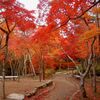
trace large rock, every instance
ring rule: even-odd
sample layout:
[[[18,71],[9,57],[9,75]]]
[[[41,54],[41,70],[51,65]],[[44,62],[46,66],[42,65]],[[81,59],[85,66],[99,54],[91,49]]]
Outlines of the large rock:
[[[9,94],[7,97],[8,100],[24,100],[24,96],[25,97],[23,94],[11,93],[13,94]]]

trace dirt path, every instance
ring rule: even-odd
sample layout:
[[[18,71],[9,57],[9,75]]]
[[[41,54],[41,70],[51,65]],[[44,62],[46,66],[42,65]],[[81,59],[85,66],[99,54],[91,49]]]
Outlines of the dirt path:
[[[63,73],[58,73],[56,74],[55,74],[53,78],[54,84],[54,88],[44,96],[44,95],[40,98],[42,99],[38,99],[35,100],[40,100],[43,99],[41,100],[66,100],[67,95],[68,96],[72,96],[73,93],[79,88],[78,83],[78,81],[68,75],[67,75]],[[17,81],[9,81],[11,80],[6,81],[6,95],[8,95],[8,94],[13,92],[14,93],[25,93],[26,91],[30,91],[38,85],[43,83],[42,81],[42,83],[36,80],[34,80],[31,78],[24,78],[19,81],[21,82]],[[0,96],[1,98],[2,91],[2,89],[0,89]],[[2,88],[2,84],[0,80],[0,88]],[[30,99],[26,99],[29,100],[34,100],[33,98],[28,98]],[[49,86],[48,89],[49,91]],[[0,99],[1,100],[3,99]]]
[[[78,88],[79,90],[78,81],[71,77],[65,74],[61,73],[55,75],[53,80],[55,84],[55,88],[47,94],[44,98],[44,100],[66,100],[67,96],[70,97],[68,96],[72,96],[73,92],[74,93]]]
[[[31,77],[23,77],[18,81],[19,80],[12,81],[14,80],[6,80],[5,83],[5,89],[6,93],[5,91],[6,95],[7,96],[12,93],[26,94],[24,93],[29,92],[31,91],[35,88],[39,86],[47,81],[49,80],[46,80],[41,82],[38,80],[36,80]],[[2,100],[2,80],[0,80],[0,100]]]

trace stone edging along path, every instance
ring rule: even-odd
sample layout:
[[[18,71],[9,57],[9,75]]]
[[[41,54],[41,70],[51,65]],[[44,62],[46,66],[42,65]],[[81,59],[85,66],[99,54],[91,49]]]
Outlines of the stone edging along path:
[[[26,96],[27,97],[30,97],[35,96],[37,92],[41,89],[43,89],[51,85],[53,85],[53,81],[51,80],[46,81],[48,82],[43,83],[39,86],[33,89],[33,91],[28,92],[30,91],[26,92],[28,93],[22,94],[13,93],[7,96],[7,100],[24,100]],[[45,93],[40,93],[38,96],[42,95],[43,94]],[[48,90],[49,91],[44,91],[46,92],[50,91]]]
[[[34,89],[34,90],[25,94],[26,97],[30,97],[35,95],[39,90],[47,87],[53,84],[53,81],[51,80],[48,81],[35,88]]]
[[[44,91],[40,93],[36,96],[35,95],[34,99],[38,99],[38,98],[43,96],[44,99],[47,95],[44,96],[45,93],[49,93],[51,91],[55,88],[55,83],[53,81],[52,87],[51,87],[48,89],[47,89]]]

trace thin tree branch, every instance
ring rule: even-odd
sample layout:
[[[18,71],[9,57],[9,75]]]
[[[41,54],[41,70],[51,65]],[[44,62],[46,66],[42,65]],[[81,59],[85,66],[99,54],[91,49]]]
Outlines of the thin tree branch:
[[[5,19],[7,28],[9,33],[11,32],[9,26],[7,19]]]
[[[11,30],[11,33],[13,31],[16,26],[16,23],[15,23]]]
[[[6,47],[6,43],[4,46],[0,47],[0,50]]]
[[[89,24],[87,22],[85,18],[82,18],[82,19],[88,28],[89,31],[90,29]]]
[[[86,10],[80,15],[74,18],[69,18],[73,20],[80,18],[82,16],[92,8],[98,4],[99,2],[100,4],[100,0],[97,2],[96,2],[90,7]]]
[[[8,34],[8,31],[4,30],[1,26],[0,29],[0,30],[7,34]]]
[[[92,65],[93,59],[93,55],[94,57],[93,52],[94,54],[93,48],[96,38],[95,36],[91,44],[91,49],[90,53],[91,51],[88,61],[88,65],[84,74],[83,73],[83,77],[87,77],[86,76],[90,69]]]
[[[69,17],[68,16],[68,20],[67,20],[58,27],[57,27],[50,32],[48,33],[50,33],[57,30],[65,25],[71,20],[75,20],[82,17],[82,16],[92,8],[97,5],[100,1],[100,0],[99,1],[94,3],[94,5],[93,5],[86,10],[80,15],[76,17],[73,18]]]
[[[80,70],[78,65],[77,67],[77,65],[73,59],[73,58],[68,55],[62,47],[60,47],[61,49],[68,58],[72,61],[76,68],[79,74],[82,75],[81,71]]]

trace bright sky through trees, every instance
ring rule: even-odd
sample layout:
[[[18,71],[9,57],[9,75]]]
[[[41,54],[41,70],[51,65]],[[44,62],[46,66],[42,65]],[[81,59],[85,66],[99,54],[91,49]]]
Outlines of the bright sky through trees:
[[[26,6],[24,7],[27,8],[29,10],[33,10],[34,9],[35,10],[37,6],[38,2],[38,0],[17,0]]]

